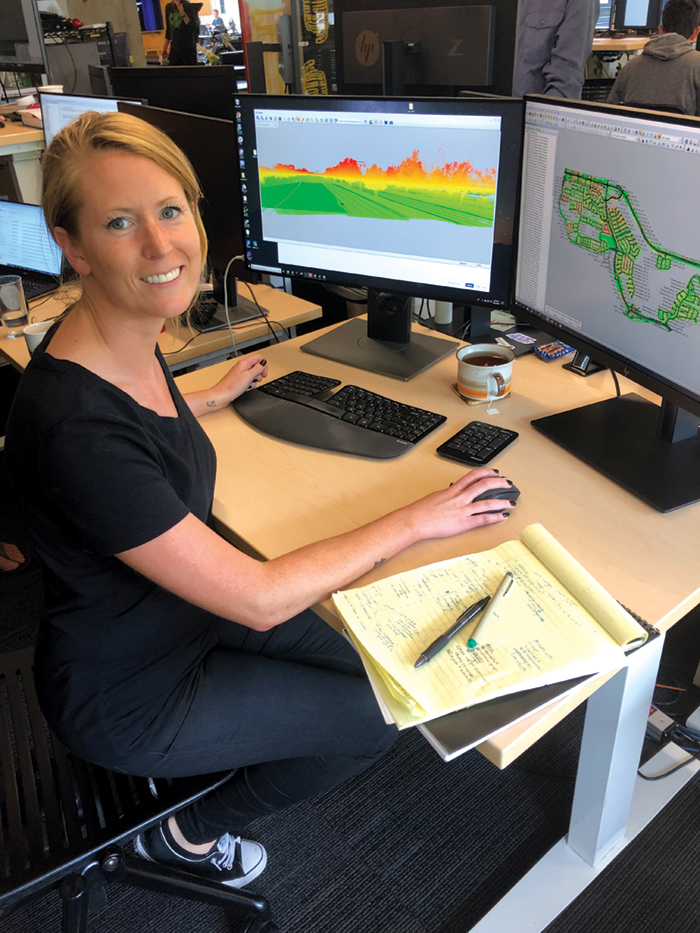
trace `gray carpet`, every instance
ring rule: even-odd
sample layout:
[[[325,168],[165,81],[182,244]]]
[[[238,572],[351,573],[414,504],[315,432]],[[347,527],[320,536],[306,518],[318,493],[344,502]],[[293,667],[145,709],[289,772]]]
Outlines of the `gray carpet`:
[[[566,832],[583,711],[578,710],[522,757],[518,764],[501,773],[475,751],[444,765],[416,732],[404,733],[390,754],[371,770],[325,796],[260,821],[249,828],[249,834],[267,845],[270,865],[254,887],[270,900],[281,933],[464,933]],[[586,892],[548,928],[548,933],[588,933],[612,929],[619,933],[697,933],[700,847],[700,784],[694,780]],[[204,930],[208,933],[233,933],[242,927],[241,919],[209,906],[114,886],[107,910],[91,920],[90,933],[175,933]],[[36,563],[22,574],[0,578],[0,650],[17,649],[33,641],[41,607],[41,576]],[[675,626],[664,653],[664,682],[687,686],[700,653],[700,613]],[[2,933],[60,931],[60,903],[57,894],[50,893],[2,919]],[[0,503],[0,539],[27,545],[26,534],[6,499]],[[660,690],[658,700],[674,707],[668,712],[680,715],[700,704],[700,690],[683,694]],[[0,489],[4,479],[0,454]]]

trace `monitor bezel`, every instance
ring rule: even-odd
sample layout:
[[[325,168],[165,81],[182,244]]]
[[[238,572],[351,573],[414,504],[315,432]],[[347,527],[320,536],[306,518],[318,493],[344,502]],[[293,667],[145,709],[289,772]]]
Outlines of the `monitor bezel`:
[[[425,285],[384,277],[378,277],[317,269],[310,270],[313,278],[317,272],[326,274],[323,284],[363,287],[421,298],[436,298],[466,305],[476,305],[505,310],[511,306],[514,292],[520,194],[520,178],[522,166],[522,145],[524,105],[522,99],[509,97],[463,98],[349,96],[343,95],[321,98],[297,95],[269,95],[247,94],[235,96],[242,106],[234,108],[242,114],[244,146],[248,150],[251,131],[255,140],[254,109],[261,106],[267,109],[280,109],[287,108],[305,110],[341,108],[348,103],[357,109],[366,103],[368,110],[397,106],[420,105],[428,110],[435,107],[461,107],[476,113],[478,106],[486,114],[494,107],[509,111],[511,123],[502,132],[499,165],[503,165],[505,150],[516,146],[517,151],[506,154],[518,164],[512,180],[512,192],[508,187],[508,181],[504,177],[502,199],[497,198],[495,231],[499,224],[510,230],[510,242],[496,244],[510,250],[510,255],[500,260],[492,273],[489,292]],[[269,267],[253,262],[246,255],[246,265],[252,270],[259,272],[271,272]],[[300,269],[277,273],[303,280],[308,277]],[[504,276],[503,284],[494,280]]]
[[[634,24],[628,25],[624,23],[627,6],[627,0],[616,0],[612,13],[613,27],[617,32],[625,32],[652,33],[657,30],[660,20],[660,0],[648,0],[647,7],[647,15],[646,24]]]
[[[3,60],[0,56],[0,71],[16,73],[41,74],[46,75],[50,74],[43,30],[37,0],[16,0],[18,6],[22,13],[23,20],[28,31],[32,31],[32,37],[38,41],[38,50],[42,62],[30,61],[20,61],[14,62]]]
[[[628,360],[621,354],[596,342],[557,322],[552,321],[524,304],[514,297],[514,310],[517,317],[565,343],[599,363],[620,374],[664,399],[700,417],[700,388],[697,394],[638,363]],[[617,105],[547,97],[543,95],[526,95],[524,116],[525,120],[528,102],[611,116],[617,114],[635,119],[666,123],[676,126],[690,126],[700,136],[700,118],[670,114],[659,111],[645,110]]]

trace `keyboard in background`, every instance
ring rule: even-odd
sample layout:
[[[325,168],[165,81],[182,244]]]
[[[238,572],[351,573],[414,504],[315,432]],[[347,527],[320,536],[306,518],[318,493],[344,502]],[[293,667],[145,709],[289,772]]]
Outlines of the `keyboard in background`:
[[[223,329],[228,327],[225,309],[213,297],[200,297],[189,313],[189,323],[202,333]],[[245,299],[240,299],[236,307],[230,307],[228,314],[231,325],[235,325],[268,315],[268,311],[258,307]],[[181,317],[181,323],[188,324],[188,316],[185,312]]]
[[[296,371],[246,393],[232,403],[241,417],[253,426],[270,435],[306,446],[377,459],[392,459],[407,451],[446,420],[445,416],[404,404],[353,385],[346,385],[333,392],[340,384],[339,380]]]

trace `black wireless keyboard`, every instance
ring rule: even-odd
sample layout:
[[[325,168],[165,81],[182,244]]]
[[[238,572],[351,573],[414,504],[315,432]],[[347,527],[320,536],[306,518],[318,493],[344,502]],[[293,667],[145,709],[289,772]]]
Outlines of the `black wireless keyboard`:
[[[482,422],[475,421],[468,424],[439,447],[437,453],[447,458],[466,464],[482,466],[487,463],[518,437],[517,432]]]
[[[240,416],[254,427],[273,436],[307,446],[377,459],[390,459],[399,456],[445,421],[445,416],[404,404],[353,385],[345,385],[332,395],[331,390],[340,384],[338,380],[296,371],[244,394],[233,402],[233,406]]]

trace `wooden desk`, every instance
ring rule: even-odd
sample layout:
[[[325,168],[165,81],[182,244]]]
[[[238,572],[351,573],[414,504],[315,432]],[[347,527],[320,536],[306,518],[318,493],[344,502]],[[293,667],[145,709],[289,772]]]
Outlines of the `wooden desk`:
[[[5,129],[0,131],[0,159],[8,155],[12,159],[21,197],[25,203],[39,204],[41,197],[41,181],[40,156],[44,148],[44,135],[42,130],[28,127],[20,123],[15,123],[8,120],[5,125]]]
[[[463,468],[437,456],[434,449],[470,419],[486,420],[517,430],[521,437],[497,458],[496,466],[523,491],[509,521],[447,540],[425,542],[408,549],[362,579],[359,584],[469,551],[486,550],[517,536],[529,523],[540,522],[618,599],[664,632],[700,602],[697,569],[700,560],[699,505],[661,515],[538,434],[529,424],[533,418],[611,397],[615,387],[608,371],[582,379],[564,371],[558,362],[547,364],[530,355],[516,360],[512,396],[498,404],[498,415],[465,404],[450,390],[456,376],[456,360],[450,356],[406,384],[298,352],[304,337],[266,350],[270,379],[295,369],[333,376],[446,415],[447,422],[404,456],[392,461],[374,461],[300,447],[264,436],[240,420],[232,409],[205,416],[201,421],[216,448],[219,466],[213,511],[219,531],[247,552],[268,559],[311,542],[349,530],[459,478]],[[548,888],[542,904],[551,904],[551,873],[574,858],[575,892],[567,881],[555,895],[572,898],[593,878],[594,866],[623,846],[646,721],[663,642],[660,636],[631,656],[629,668],[598,679],[487,741],[478,749],[502,768],[589,696],[570,831],[564,853],[554,852],[540,879],[528,880],[528,891]],[[183,392],[211,385],[224,371],[223,366],[179,377],[178,382]],[[316,609],[331,625],[339,623],[328,601]],[[503,917],[479,927],[479,931],[506,929]],[[644,391],[621,378],[622,391]],[[567,899],[549,917],[549,921],[567,904]]]
[[[287,340],[285,330],[295,337],[296,325],[322,317],[321,307],[264,285],[252,286],[260,306],[269,311],[267,322],[260,319],[234,326],[236,350],[248,348],[269,340],[273,329],[279,340]],[[228,358],[233,352],[230,335],[227,329],[196,335],[195,331],[175,320],[167,324],[167,330],[160,337],[159,344],[172,371],[176,371],[184,367],[200,366]],[[30,307],[30,321],[39,321],[57,316],[80,296],[79,286],[73,285],[61,289],[47,298],[38,298]],[[0,327],[0,355],[21,372],[29,363],[29,355],[24,338],[8,338]]]
[[[631,35],[622,37],[597,37],[593,39],[592,48],[593,53],[608,51],[613,52],[626,52],[640,50],[655,36],[651,35]]]

